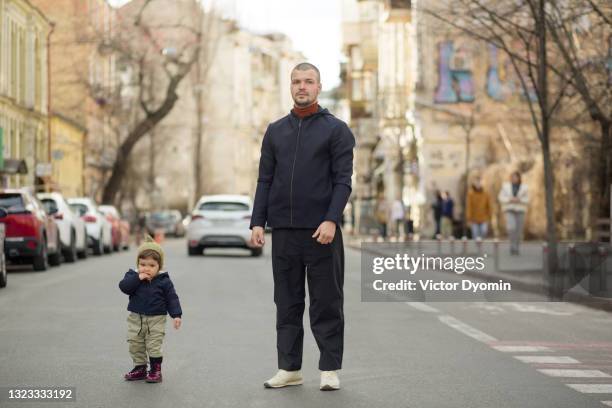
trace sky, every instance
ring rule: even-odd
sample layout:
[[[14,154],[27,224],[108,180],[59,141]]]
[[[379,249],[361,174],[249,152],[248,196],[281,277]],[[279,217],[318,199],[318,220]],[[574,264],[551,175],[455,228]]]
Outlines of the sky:
[[[342,58],[340,50],[341,32],[341,0],[335,0],[236,0],[211,0],[229,17],[236,18],[242,27],[256,33],[279,32],[286,34],[291,38],[295,49],[303,53],[307,60],[317,66],[321,71],[323,90],[328,90],[339,84],[339,64]],[[120,6],[130,0],[108,0],[114,6]]]

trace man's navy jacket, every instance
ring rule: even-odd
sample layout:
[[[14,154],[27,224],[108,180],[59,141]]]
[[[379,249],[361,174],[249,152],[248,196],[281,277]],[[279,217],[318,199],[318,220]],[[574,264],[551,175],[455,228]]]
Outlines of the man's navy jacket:
[[[168,273],[164,272],[157,275],[150,281],[146,280],[140,280],[136,271],[130,269],[119,283],[119,287],[125,294],[129,295],[128,311],[145,315],[164,315],[169,314],[172,318],[181,317],[182,313],[180,302]]]
[[[351,179],[353,167],[353,149],[355,145],[354,136],[346,124],[332,115],[328,110],[320,108],[315,114],[300,119],[292,113],[269,125],[262,142],[258,181],[250,227],[267,225],[272,228],[318,228],[323,221],[332,221],[339,226],[343,211],[351,192]]]

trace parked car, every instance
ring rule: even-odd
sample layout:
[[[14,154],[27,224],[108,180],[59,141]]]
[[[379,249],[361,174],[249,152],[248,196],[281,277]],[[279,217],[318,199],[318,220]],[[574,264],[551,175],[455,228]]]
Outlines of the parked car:
[[[48,269],[48,265],[59,265],[61,261],[61,245],[58,226],[54,220],[46,213],[42,204],[35,196],[25,189],[5,189],[0,192],[0,206],[7,211],[7,216],[0,219],[1,223],[5,224],[5,240],[4,249],[9,261],[13,263],[32,263],[34,270],[42,271]]]
[[[249,243],[251,234],[249,227],[252,210],[252,204],[250,198],[244,195],[212,195],[201,197],[191,214],[191,221],[187,229],[188,255],[200,255],[205,248],[217,247],[230,248],[245,248],[251,251],[252,256],[259,256],[263,253],[261,248],[251,248]]]
[[[170,210],[170,212],[175,222],[174,231],[173,235],[176,237],[184,237],[186,232],[185,228],[182,221],[183,219],[181,212],[177,210]]]
[[[112,228],[111,224],[102,213],[98,211],[98,207],[92,199],[88,198],[71,198],[67,200],[71,208],[82,218],[86,225],[88,245],[93,251],[94,255],[100,255],[103,253],[110,253],[112,249]]]
[[[111,224],[112,228],[112,240],[113,250],[117,251],[121,249],[125,249],[129,248],[129,240],[130,230],[129,223],[122,219],[116,207],[108,205],[100,205],[98,208],[101,213],[103,213]]]
[[[147,231],[150,235],[154,235],[157,230],[162,230],[165,235],[177,236],[184,236],[185,232],[182,223],[182,218],[180,212],[177,210],[165,210],[161,211],[157,211],[147,214],[146,219],[146,227]]]
[[[75,213],[60,193],[52,192],[54,193],[41,193],[37,194],[37,198],[41,201],[48,214],[54,218],[58,226],[63,256],[67,262],[73,262],[78,258],[86,258],[88,249],[87,242],[87,235],[85,223],[80,216]]]
[[[7,274],[5,252],[4,253],[5,231],[5,224],[0,222],[0,288],[6,287],[8,278]],[[7,213],[4,208],[0,208],[0,220],[6,217]]]

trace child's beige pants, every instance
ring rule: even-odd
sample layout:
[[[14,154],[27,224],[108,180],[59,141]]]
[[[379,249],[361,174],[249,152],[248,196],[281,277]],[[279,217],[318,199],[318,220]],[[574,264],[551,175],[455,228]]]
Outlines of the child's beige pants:
[[[166,315],[149,316],[130,312],[127,319],[128,327],[128,334],[127,339],[129,346],[129,351],[135,365],[146,365],[148,360],[147,357],[162,357],[162,345],[165,334]]]

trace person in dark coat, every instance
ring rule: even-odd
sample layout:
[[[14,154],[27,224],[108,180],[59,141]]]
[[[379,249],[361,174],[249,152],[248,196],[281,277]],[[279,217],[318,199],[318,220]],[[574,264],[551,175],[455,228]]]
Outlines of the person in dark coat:
[[[272,265],[274,281],[274,299],[277,309],[276,318],[278,373],[263,384],[267,389],[303,384],[301,372],[304,329],[302,321],[305,307],[305,280],[307,280],[310,302],[309,309],[311,328],[320,351],[321,390],[339,390],[337,371],[342,367],[344,331],[343,296],[344,270],[344,254],[340,221],[351,192],[351,180],[353,165],[354,136],[346,124],[318,105],[317,98],[321,90],[320,73],[314,65],[301,62],[291,72],[291,91],[295,106],[288,115],[270,124],[263,138],[259,166],[259,173],[250,228],[252,229],[251,245],[261,247],[265,244],[264,229],[266,224],[272,228]]]

